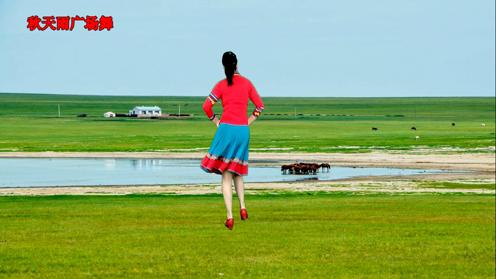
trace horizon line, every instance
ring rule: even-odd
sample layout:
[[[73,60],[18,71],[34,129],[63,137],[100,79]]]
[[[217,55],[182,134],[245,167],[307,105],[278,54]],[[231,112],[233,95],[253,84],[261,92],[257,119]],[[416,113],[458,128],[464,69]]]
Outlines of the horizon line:
[[[475,96],[465,95],[441,96],[383,96],[268,96],[266,95],[261,97],[276,98],[489,98],[491,97],[496,98],[496,96],[484,95],[479,95]],[[119,95],[97,94],[88,94],[66,93],[43,93],[21,92],[0,92],[0,94],[20,94],[43,95],[56,95],[81,96],[85,96],[92,97],[90,96],[101,97],[206,97],[207,95],[149,95]]]

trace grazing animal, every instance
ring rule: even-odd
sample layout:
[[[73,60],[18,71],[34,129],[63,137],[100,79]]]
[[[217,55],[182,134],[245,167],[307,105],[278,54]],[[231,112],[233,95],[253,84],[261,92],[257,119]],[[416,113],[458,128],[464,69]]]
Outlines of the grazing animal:
[[[313,164],[301,163],[297,163],[296,165],[295,163],[295,168],[296,174],[304,174],[315,173]]]
[[[281,170],[282,174],[287,174],[285,173],[294,174],[317,174],[318,171],[321,166],[321,165],[314,163],[300,163],[302,162],[288,165],[283,165],[281,166]],[[330,164],[327,164],[329,167],[330,168]]]
[[[286,174],[286,172],[290,172],[291,174],[292,166],[293,165],[282,165],[281,168],[281,172],[284,174]]]
[[[377,131],[379,129],[376,127],[372,127],[372,131]]]
[[[313,163],[315,164],[310,164],[309,167],[309,172],[310,170],[312,174],[317,174],[318,170],[319,170],[320,166],[321,165],[317,164]]]
[[[485,123],[481,123],[481,126],[484,127],[487,125]]]
[[[413,127],[412,125],[411,130],[417,130],[417,129],[414,125]]]
[[[415,136],[415,140],[419,140],[420,138],[420,136]]]
[[[450,124],[453,126],[457,125],[453,122],[453,123]]]
[[[323,171],[326,170],[327,170],[328,173],[330,169],[330,164],[326,163],[322,163],[321,165],[320,163],[320,167],[321,167]]]

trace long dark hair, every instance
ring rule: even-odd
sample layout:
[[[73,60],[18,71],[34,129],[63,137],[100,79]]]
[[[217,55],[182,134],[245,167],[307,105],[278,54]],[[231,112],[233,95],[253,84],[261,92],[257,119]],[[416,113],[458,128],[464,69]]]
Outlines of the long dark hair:
[[[233,84],[233,76],[235,72],[237,64],[237,59],[236,55],[232,52],[228,51],[223,54],[222,59],[222,63],[224,67],[224,70],[228,84],[229,86]]]

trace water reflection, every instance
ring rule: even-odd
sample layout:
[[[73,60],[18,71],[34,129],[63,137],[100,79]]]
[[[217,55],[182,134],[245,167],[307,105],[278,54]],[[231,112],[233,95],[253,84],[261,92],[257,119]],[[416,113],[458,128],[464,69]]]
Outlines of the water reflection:
[[[206,173],[199,168],[200,160],[171,159],[87,158],[0,158],[0,187],[28,187],[82,185],[139,185],[162,184],[186,184],[217,183],[221,180],[219,175]],[[329,172],[320,172],[317,176],[309,175],[282,175],[278,167],[256,167],[250,166],[249,174],[246,178],[246,182],[293,181],[305,179],[332,180],[359,176],[382,175],[407,175],[423,173],[434,173],[440,171],[430,170],[395,169],[389,168],[369,168],[335,167]]]
[[[103,159],[103,165],[105,169],[114,169],[116,165],[116,160],[114,159]]]

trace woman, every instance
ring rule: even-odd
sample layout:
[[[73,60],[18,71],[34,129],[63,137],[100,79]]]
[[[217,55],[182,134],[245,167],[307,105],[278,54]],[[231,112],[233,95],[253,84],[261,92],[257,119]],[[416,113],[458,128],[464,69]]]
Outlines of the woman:
[[[232,52],[228,51],[223,54],[222,61],[226,78],[218,82],[214,87],[211,93],[206,99],[203,105],[203,109],[208,118],[218,127],[208,153],[201,162],[201,168],[207,172],[221,174],[222,176],[222,191],[227,212],[227,219],[224,224],[228,229],[233,230],[234,222],[232,211],[232,181],[234,181],[235,188],[240,204],[240,214],[241,220],[246,220],[248,216],[244,201],[244,189],[243,176],[248,175],[248,153],[250,133],[248,125],[252,124],[260,114],[264,107],[261,99],[252,83],[246,78],[240,75],[237,69],[237,60],[236,55]],[[218,100],[222,101],[223,112],[220,121],[211,108]],[[248,99],[255,105],[255,109],[249,118],[247,117]]]

